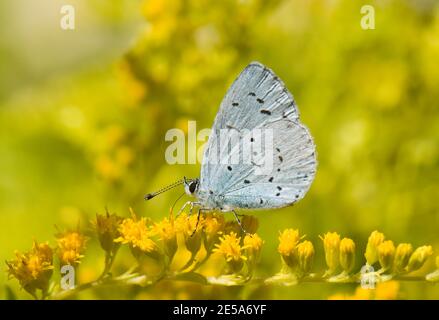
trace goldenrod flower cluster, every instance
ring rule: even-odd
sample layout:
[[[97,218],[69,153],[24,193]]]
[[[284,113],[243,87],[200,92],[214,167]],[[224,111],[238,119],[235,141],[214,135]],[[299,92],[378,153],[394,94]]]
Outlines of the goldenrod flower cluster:
[[[375,230],[369,237],[365,253],[366,265],[373,273],[376,282],[388,280],[420,269],[424,264],[428,257],[433,254],[432,246],[422,246],[413,251],[412,244],[402,243],[396,247],[391,240],[385,240],[385,235]],[[298,230],[287,229],[280,233],[278,250],[281,256],[283,264],[281,272],[265,281],[267,283],[273,283],[287,285],[297,284],[301,279],[316,278],[316,274],[310,273],[314,255],[314,247],[310,241],[301,241]],[[337,232],[328,232],[321,236],[327,269],[322,275],[322,279],[331,282],[354,282],[362,280],[362,273],[353,273],[356,263],[357,248],[355,242],[349,238],[341,238]],[[425,276],[428,281],[437,281],[439,277],[439,270]],[[376,270],[372,267],[378,262],[380,268]],[[439,269],[439,258],[437,262]]]
[[[52,275],[53,269],[53,251],[47,243],[38,244],[35,240],[30,251],[24,253],[16,252],[16,259],[7,262],[9,277],[14,277],[19,280],[21,287],[31,294],[36,298],[36,290],[39,289],[45,294],[48,288],[49,280]]]
[[[213,252],[223,255],[229,267],[229,273],[239,273],[242,269],[245,262],[249,263],[248,267],[251,271],[259,257],[263,243],[262,239],[256,234],[247,234],[242,241],[234,231],[229,233],[220,238],[220,242],[216,244]]]
[[[280,233],[278,251],[281,255],[282,260],[286,267],[287,267],[292,271],[301,276],[309,272],[312,266],[312,263],[315,253],[313,244],[307,240],[300,242],[299,230],[287,229]]]
[[[408,243],[400,243],[396,248],[392,240],[385,240],[385,235],[377,231],[373,231],[369,237],[365,254],[366,262],[369,265],[373,265],[378,261],[381,268],[379,270],[380,273],[403,274],[415,271],[421,268],[427,259],[429,257],[433,254],[433,250],[431,246],[421,246],[413,250],[413,246]]]
[[[16,258],[6,262],[8,269],[9,277],[13,277],[18,280],[22,288],[28,292],[37,299],[37,290],[41,290],[41,298],[47,297],[54,268],[54,256],[57,256],[60,266],[67,265],[77,266],[83,257],[82,253],[84,251],[87,238],[78,231],[65,231],[56,235],[56,241],[57,245],[54,249],[47,243],[42,243],[34,242],[31,250],[25,253],[15,252]]]
[[[252,280],[258,264],[264,242],[257,233],[258,222],[255,217],[247,216],[242,218],[242,229],[236,221],[225,221],[223,214],[211,213],[200,215],[183,213],[176,218],[172,215],[158,222],[136,215],[131,209],[131,216],[126,218],[113,214],[97,214],[93,224],[96,237],[105,253],[105,267],[101,276],[94,282],[93,286],[110,281],[128,285],[151,285],[163,279],[193,281],[201,284],[242,285]],[[362,282],[362,274],[355,272],[355,266],[365,264],[377,277],[377,283],[404,276],[421,268],[433,253],[431,246],[425,245],[415,249],[408,243],[395,244],[378,231],[371,232],[364,252],[365,262],[356,264],[359,252],[354,240],[341,236],[336,232],[328,232],[320,236],[327,268],[325,272],[313,271],[313,262],[316,252],[314,244],[301,235],[298,229],[285,229],[279,233],[279,242],[277,250],[280,255],[282,267],[279,273],[264,280],[266,284],[294,285],[302,281]],[[56,237],[56,246],[52,249],[48,243],[39,243],[35,241],[31,250],[24,253],[16,253],[16,258],[7,262],[9,276],[16,278],[24,289],[35,297],[40,289],[42,298],[62,296],[62,290],[56,285],[51,285],[54,268],[54,256],[58,258],[60,266],[67,265],[77,267],[83,258],[87,237],[77,229],[58,233]],[[113,276],[110,271],[120,245],[127,245],[139,264],[120,276]],[[426,281],[439,281],[439,256],[436,260],[437,270],[425,276]],[[212,256],[216,270],[214,274],[202,268]],[[358,289],[354,296],[344,298],[360,298],[367,295],[363,289]],[[147,266],[152,263],[158,265],[159,273],[151,273]],[[376,290],[375,298],[380,296]],[[219,268],[221,259],[224,264]]]
[[[85,246],[87,239],[84,235],[77,231],[65,231],[67,232],[60,233],[56,235],[58,257],[60,261],[61,265],[78,265],[83,257],[82,253],[85,248]]]
[[[125,219],[121,222],[119,228],[120,236],[113,241],[117,243],[119,242],[123,244],[128,244],[135,254],[136,256],[142,253],[152,255],[154,256],[158,251],[158,247],[151,237],[153,236],[153,232],[151,227],[147,225],[146,218],[140,218],[140,219],[133,215],[133,217]]]

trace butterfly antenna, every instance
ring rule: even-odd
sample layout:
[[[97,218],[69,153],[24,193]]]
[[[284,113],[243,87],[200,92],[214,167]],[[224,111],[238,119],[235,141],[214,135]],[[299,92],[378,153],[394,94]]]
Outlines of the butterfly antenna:
[[[145,200],[149,200],[160,194],[165,192],[171,189],[184,183],[185,182],[184,178],[183,180],[180,180],[159,190],[155,192],[146,194],[144,197]],[[187,179],[186,181],[188,181]]]

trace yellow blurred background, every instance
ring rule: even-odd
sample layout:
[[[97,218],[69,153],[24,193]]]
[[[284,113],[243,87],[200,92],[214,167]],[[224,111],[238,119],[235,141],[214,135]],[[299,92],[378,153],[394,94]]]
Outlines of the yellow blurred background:
[[[279,269],[280,261],[276,252],[278,231],[290,227],[299,228],[316,246],[316,270],[324,270],[323,250],[318,236],[327,231],[336,231],[353,239],[358,247],[357,266],[365,263],[362,254],[369,233],[377,228],[396,242],[412,242],[415,246],[428,243],[439,253],[439,142],[439,2],[432,0],[376,0],[364,1],[342,0],[243,0],[239,1],[175,0],[119,0],[110,2],[102,0],[68,0],[76,9],[75,31],[60,29],[60,8],[66,1],[50,0],[6,0],[0,4],[0,261],[12,258],[15,250],[27,250],[34,239],[52,241],[56,227],[87,229],[94,214],[109,211],[128,217],[130,206],[141,215],[159,219],[167,215],[173,202],[182,190],[174,190],[145,203],[143,195],[183,177],[198,177],[200,165],[168,165],[164,159],[166,130],[173,128],[186,129],[187,120],[197,120],[197,129],[210,128],[224,93],[238,73],[251,61],[257,60],[273,69],[293,94],[299,106],[302,121],[309,127],[317,145],[319,165],[316,178],[307,196],[298,205],[280,210],[256,212],[260,226],[258,232],[265,241],[258,272],[261,276],[274,274]],[[283,299],[312,298],[323,299],[340,292],[353,293],[355,285],[309,283],[287,288],[268,287],[204,288],[182,283],[170,284],[165,282],[151,289],[133,289],[123,296],[118,290],[85,291],[82,298],[274,298]],[[80,271],[80,279],[87,281],[99,275],[103,257],[96,239],[91,239]],[[399,298],[439,298],[439,290],[431,284],[401,282],[398,294]],[[0,298],[7,298],[11,289],[19,298],[29,298],[14,280],[8,280],[3,266],[0,275]],[[365,3],[375,7],[375,30],[362,30],[360,9]],[[114,269],[123,270],[130,262],[123,251]]]

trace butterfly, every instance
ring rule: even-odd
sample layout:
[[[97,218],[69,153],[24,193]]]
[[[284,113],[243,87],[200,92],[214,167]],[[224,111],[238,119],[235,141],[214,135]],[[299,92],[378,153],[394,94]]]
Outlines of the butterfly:
[[[314,180],[317,165],[315,144],[307,127],[300,122],[298,109],[293,97],[284,84],[274,72],[259,62],[252,62],[243,70],[230,87],[222,101],[214,122],[211,134],[205,147],[200,177],[195,179],[184,179],[158,191],[144,196],[147,200],[178,185],[184,184],[185,193],[196,198],[196,201],[189,201],[184,204],[180,212],[189,204],[191,213],[195,205],[198,209],[198,218],[202,211],[218,210],[224,212],[232,212],[240,226],[241,224],[235,209],[274,209],[291,205],[303,198]],[[239,140],[227,140],[224,144],[222,131],[234,134]],[[263,169],[263,160],[269,164]]]

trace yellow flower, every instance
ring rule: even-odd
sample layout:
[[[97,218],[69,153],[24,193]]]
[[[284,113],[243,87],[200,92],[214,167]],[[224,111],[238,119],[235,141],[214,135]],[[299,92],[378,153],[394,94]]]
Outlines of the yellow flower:
[[[286,256],[287,256],[291,255],[296,247],[297,244],[300,239],[298,230],[291,229],[287,229],[280,233],[279,238],[279,242],[278,251],[281,255]]]
[[[146,220],[143,216],[141,219],[137,219],[133,214],[133,218],[127,218],[123,220],[119,227],[120,237],[113,241],[118,242],[130,245],[134,249],[138,249],[144,253],[153,255],[157,253],[158,249],[157,244],[150,238],[153,234],[146,224]]]
[[[244,247],[246,250],[246,256],[248,257],[249,261],[251,261],[255,263],[259,258],[263,243],[263,241],[256,233],[254,234],[249,234],[245,235],[244,240]]]
[[[220,243],[215,245],[214,252],[220,253],[224,255],[227,261],[236,260],[234,261],[243,260],[247,259],[242,255],[242,251],[243,247],[240,244],[240,237],[237,237],[237,233],[231,232],[231,233],[220,238]]]
[[[96,219],[92,223],[96,231],[102,249],[108,252],[114,252],[118,249],[119,245],[113,241],[120,236],[119,228],[122,218],[114,214],[110,214],[107,210],[106,215],[96,214]]]
[[[411,272],[420,269],[428,258],[429,257],[433,254],[433,251],[431,246],[421,246],[416,249],[411,256],[408,263],[407,270],[409,272]]]
[[[353,269],[355,262],[355,244],[353,240],[348,238],[343,238],[340,243],[340,264],[344,271],[348,273]]]
[[[53,269],[53,252],[47,243],[38,244],[35,240],[32,248],[29,252],[23,253],[16,252],[16,257],[14,260],[6,261],[9,277],[15,277],[24,289],[35,297],[36,297],[35,292],[38,288],[44,292],[47,290]]]
[[[258,252],[261,250],[263,244],[263,240],[256,234],[247,234],[244,239],[244,246],[247,247],[247,248],[255,251]]]
[[[307,240],[302,242],[297,245],[297,258],[299,265],[300,268],[303,274],[304,274],[308,273],[311,269],[315,252],[313,244],[309,241],[308,242]]]
[[[296,265],[296,258],[294,254],[298,243],[300,239],[299,232],[298,230],[290,229],[286,229],[280,233],[279,237],[279,241],[278,252],[280,253],[285,264],[291,268],[294,268]]]
[[[327,232],[323,237],[319,237],[322,239],[324,247],[326,264],[327,264],[328,268],[326,275],[330,275],[334,273],[337,268],[339,264],[340,235],[335,232]]]
[[[220,238],[220,243],[215,245],[215,249],[212,251],[223,255],[227,262],[230,268],[233,273],[239,272],[242,268],[243,264],[243,261],[248,260],[242,253],[245,248],[241,246],[240,242],[241,238],[236,236],[238,235],[233,232]]]
[[[394,272],[399,273],[401,273],[405,271],[407,265],[411,255],[413,251],[413,248],[411,244],[407,243],[402,243],[397,246],[394,259],[393,268]]]
[[[85,246],[87,239],[85,236],[76,231],[65,231],[67,232],[60,233],[56,235],[58,257],[61,265],[75,265],[80,263]]]
[[[157,223],[153,226],[152,230],[154,234],[158,235],[159,239],[163,242],[165,251],[168,257],[172,258],[177,250],[178,247],[177,242],[176,230],[173,221],[170,221],[167,217],[161,221]]]
[[[225,221],[224,216],[223,214],[208,214],[204,219],[205,244],[206,250],[210,250],[214,243],[217,239],[220,232],[221,232],[225,225]]]
[[[389,270],[391,268],[393,261],[395,253],[395,248],[393,243],[391,240],[387,240],[378,245],[377,249],[378,257],[379,262],[383,271]]]
[[[378,246],[385,240],[384,234],[377,231],[373,231],[370,236],[369,236],[367,245],[365,255],[366,260],[369,265],[373,265],[374,263],[378,261],[378,254],[377,250]]]

